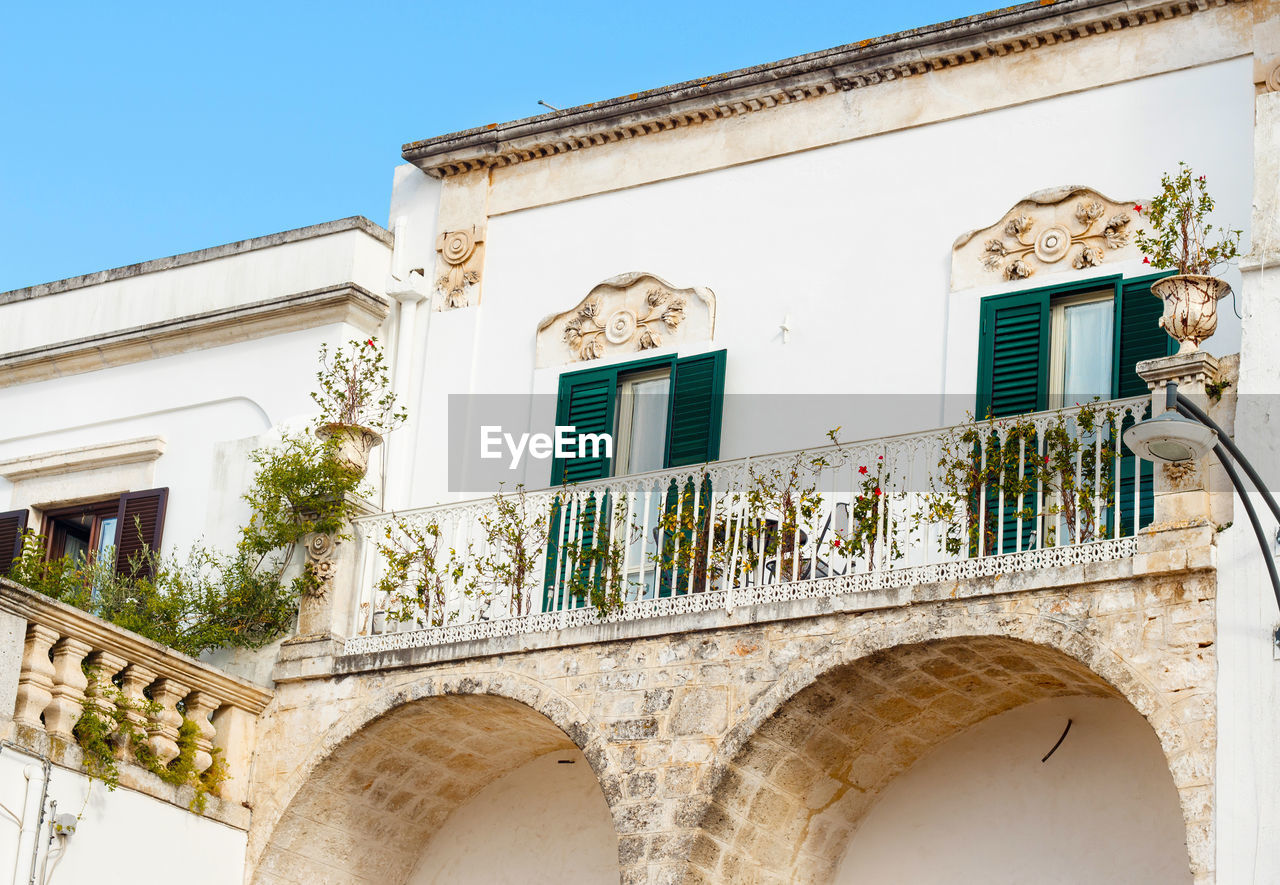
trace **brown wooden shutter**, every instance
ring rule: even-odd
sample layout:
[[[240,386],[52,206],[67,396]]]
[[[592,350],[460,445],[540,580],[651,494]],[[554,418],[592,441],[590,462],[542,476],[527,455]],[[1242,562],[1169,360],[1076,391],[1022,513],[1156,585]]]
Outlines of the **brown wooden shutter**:
[[[8,573],[14,560],[18,557],[21,551],[23,540],[23,534],[26,528],[28,519],[28,513],[27,509],[23,509],[8,512],[0,513],[0,576]]]
[[[130,561],[139,557],[145,551],[158,552],[160,546],[168,492],[167,488],[126,493],[121,498],[117,513],[116,570],[118,574],[137,577],[151,576],[151,568],[143,568],[135,572]]]

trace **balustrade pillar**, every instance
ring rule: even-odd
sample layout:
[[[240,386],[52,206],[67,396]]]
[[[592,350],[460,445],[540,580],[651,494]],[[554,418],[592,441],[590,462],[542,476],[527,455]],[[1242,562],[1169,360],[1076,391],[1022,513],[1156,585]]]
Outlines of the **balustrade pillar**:
[[[55,668],[50,658],[50,650],[60,635],[51,629],[37,624],[27,625],[14,717],[18,725],[39,729],[44,728],[41,716],[52,699],[53,680]]]
[[[116,690],[113,678],[127,666],[127,662],[123,657],[107,651],[98,651],[89,656],[87,667],[88,687],[86,691],[85,706],[86,710],[91,709],[104,719],[114,720],[118,705],[112,696]],[[114,745],[119,745],[119,728],[113,728],[110,739]]]
[[[146,732],[149,720],[145,710],[150,703],[144,692],[157,677],[157,674],[137,664],[129,664],[122,673],[121,695],[124,717],[129,724],[129,731],[136,733],[139,737]],[[122,734],[116,745],[116,757],[124,758],[129,750],[128,742]]]
[[[182,684],[171,678],[163,677],[154,681],[151,687],[151,699],[159,705],[159,709],[150,719],[147,729],[148,736],[147,744],[155,754],[160,765],[166,765],[178,755],[179,751],[177,741],[183,716],[177,709],[177,703],[186,697],[190,691],[189,687]]]
[[[1138,534],[1138,552],[1133,563],[1136,574],[1185,568],[1200,568],[1216,565],[1217,539],[1212,518],[1211,457],[1170,464],[1158,463],[1153,465],[1153,523]],[[1196,398],[1203,409],[1208,406],[1206,386],[1218,380],[1219,364],[1215,357],[1201,350],[1139,362],[1136,371],[1147,382],[1151,392],[1153,417],[1165,411],[1166,383],[1174,380],[1181,395]]]
[[[193,764],[197,772],[202,773],[211,766],[213,759],[211,752],[216,731],[215,727],[210,721],[210,715],[221,706],[221,702],[205,691],[196,690],[190,693],[185,700],[186,716],[197,725],[196,748]]]
[[[83,711],[88,680],[82,666],[92,648],[88,643],[72,638],[62,638],[53,647],[54,685],[51,700],[44,713],[46,731],[52,736],[68,742],[74,741],[73,729]]]

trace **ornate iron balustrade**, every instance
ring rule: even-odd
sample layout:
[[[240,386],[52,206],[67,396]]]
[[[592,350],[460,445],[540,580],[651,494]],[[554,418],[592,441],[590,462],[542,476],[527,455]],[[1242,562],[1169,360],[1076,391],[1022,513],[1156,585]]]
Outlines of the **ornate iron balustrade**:
[[[518,490],[490,498],[361,518],[356,524],[363,577],[348,654],[555,630],[582,624],[638,619],[1012,572],[1133,555],[1135,530],[1151,519],[1150,473],[1118,441],[1122,430],[1143,416],[1149,401],[1144,397],[967,424],[910,434],[606,479],[556,489]]]

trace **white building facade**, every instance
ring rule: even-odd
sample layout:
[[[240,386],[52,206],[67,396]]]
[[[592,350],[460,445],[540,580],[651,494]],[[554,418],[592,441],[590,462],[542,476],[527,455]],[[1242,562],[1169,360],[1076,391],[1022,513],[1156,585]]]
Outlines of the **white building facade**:
[[[1280,621],[1257,542],[1219,467],[1207,465],[1186,487],[1120,453],[1091,521],[1052,516],[1047,492],[1024,516],[1002,497],[981,507],[989,525],[945,555],[932,528],[909,525],[945,427],[1102,401],[1140,418],[1149,386],[1136,364],[1173,355],[1135,232],[1164,172],[1185,161],[1211,182],[1217,223],[1243,230],[1242,253],[1198,382],[1224,383],[1212,410],[1269,479],[1277,465],[1268,398],[1280,390],[1273,264],[1280,264],[1280,11],[1275,2],[1069,1],[1018,7],[605,102],[408,144],[394,175],[387,227],[356,217],[0,295],[0,567],[24,528],[104,550],[122,522],[142,514],[160,551],[234,543],[255,450],[311,420],[316,349],[377,336],[410,419],[374,451],[370,495],[323,601],[303,601],[305,629],[257,654],[214,653],[197,663],[4,587],[4,688],[16,718],[0,757],[0,801],[15,821],[0,832],[16,881],[161,881],[177,869],[194,882],[871,881],[1280,882],[1280,679],[1273,635]],[[84,700],[78,665],[104,653],[202,727],[233,768],[227,791],[196,814],[184,794],[138,773],[109,794],[83,776],[60,723]],[[526,596],[447,593],[396,623],[377,540],[401,518],[445,527],[447,547],[475,543],[488,500],[521,484],[549,523]],[[811,514],[771,513],[751,549],[742,508],[753,459],[825,445],[834,428],[852,457]],[[613,567],[628,576],[622,611],[603,621],[571,596],[557,551],[605,532],[597,513],[622,501],[633,530]],[[566,425],[613,435],[608,457],[487,459],[483,427],[519,434]],[[855,536],[866,464],[883,471],[885,510],[861,559],[822,544]],[[723,531],[728,566],[654,565],[653,550]],[[74,835],[47,838],[46,799],[80,816]],[[668,525],[675,488],[690,489],[693,526]],[[1192,520],[1165,519],[1187,488],[1202,495]],[[1030,445],[1044,446],[1051,419],[1042,417]]]

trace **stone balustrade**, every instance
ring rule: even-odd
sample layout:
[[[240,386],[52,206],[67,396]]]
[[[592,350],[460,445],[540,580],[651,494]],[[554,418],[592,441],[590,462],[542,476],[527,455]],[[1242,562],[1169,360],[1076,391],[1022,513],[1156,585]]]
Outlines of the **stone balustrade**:
[[[186,719],[196,724],[193,768],[202,773],[213,764],[215,747],[222,756],[228,776],[219,788],[221,816],[240,817],[248,810],[240,806],[246,798],[256,721],[272,697],[271,691],[207,665],[80,610],[32,592],[6,579],[0,579],[0,631],[12,637],[0,654],[0,726],[7,711],[13,710],[8,732],[15,741],[71,765],[77,761],[74,727],[87,708],[107,717],[118,711],[163,766],[179,755],[179,731]],[[140,768],[136,776],[121,781],[149,793],[156,786]],[[120,759],[129,757],[119,728],[113,739]]]

